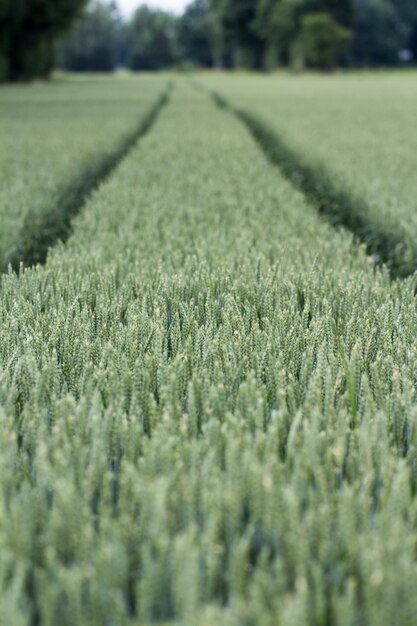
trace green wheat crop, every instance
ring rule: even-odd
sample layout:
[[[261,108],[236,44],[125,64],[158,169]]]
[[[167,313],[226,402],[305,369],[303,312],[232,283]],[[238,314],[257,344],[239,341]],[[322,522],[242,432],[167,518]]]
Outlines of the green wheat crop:
[[[0,300],[0,621],[15,626],[112,626],[156,624],[255,626],[410,626],[417,616],[417,511],[416,304],[413,279],[392,282],[386,270],[378,270],[346,231],[332,229],[264,156],[241,122],[179,78],[169,103],[149,133],[94,194],[75,221],[72,238],[52,250],[46,265],[3,276]]]
[[[204,86],[226,98],[235,109],[248,115],[247,122],[254,127],[259,123],[263,125],[261,140],[293,181],[305,188],[315,201],[333,221],[345,223],[365,241],[376,258],[381,259],[391,266],[395,274],[404,275],[417,271],[417,204],[416,181],[417,157],[417,133],[415,121],[417,106],[417,82],[415,72],[394,74],[382,72],[331,76],[309,75],[299,78],[284,75],[258,76],[238,75],[234,76],[210,75],[198,79]]]

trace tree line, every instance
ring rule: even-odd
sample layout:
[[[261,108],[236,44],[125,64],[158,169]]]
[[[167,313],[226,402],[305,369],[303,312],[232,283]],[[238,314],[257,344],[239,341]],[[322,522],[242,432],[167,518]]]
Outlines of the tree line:
[[[389,66],[417,58],[417,0],[193,0],[180,17],[141,5],[128,22],[122,20],[115,1],[100,0],[0,0],[0,78],[14,80],[48,75],[55,63],[61,68],[74,71],[111,71],[118,67],[126,67],[135,70],[155,70],[173,67],[212,67],[268,70],[282,65],[300,69],[307,67],[329,69],[338,66],[348,67]]]
[[[176,66],[270,69],[280,66],[290,66],[294,68],[312,67],[327,69],[339,65],[347,67],[380,66],[393,65],[417,55],[417,0],[193,0],[180,17],[144,6],[138,8],[128,23],[123,24],[114,3],[95,2],[89,5],[86,14],[60,48],[60,65],[71,70],[96,69],[109,70],[119,65],[136,70],[153,70]]]

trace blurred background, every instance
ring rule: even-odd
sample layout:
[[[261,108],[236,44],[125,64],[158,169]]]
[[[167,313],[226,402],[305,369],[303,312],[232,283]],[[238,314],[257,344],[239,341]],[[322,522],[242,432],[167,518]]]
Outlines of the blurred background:
[[[133,0],[0,0],[0,81],[17,81],[48,77],[54,69],[78,72],[111,72],[122,69],[137,71],[174,69],[213,68],[270,71],[280,67],[288,67],[295,71],[311,68],[326,71],[336,68],[391,67],[413,65],[417,59],[417,0],[192,0],[156,0],[144,4]]]

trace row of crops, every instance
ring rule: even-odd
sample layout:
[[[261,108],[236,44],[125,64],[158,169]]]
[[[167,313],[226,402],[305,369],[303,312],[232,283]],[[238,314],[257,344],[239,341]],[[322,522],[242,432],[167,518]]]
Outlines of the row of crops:
[[[2,89],[0,100],[0,169],[3,183],[0,188],[0,270],[5,271],[10,263],[15,269],[22,260],[28,265],[44,260],[48,248],[57,238],[64,239],[69,233],[69,221],[79,205],[98,179],[106,175],[141,133],[144,115],[161,89],[161,80],[151,77],[142,79],[145,88],[139,89],[136,81],[119,80],[115,82],[103,80],[64,80],[48,85],[36,85],[27,90],[19,86]]]
[[[0,621],[15,626],[120,626],[154,624],[256,626],[410,626],[417,615],[417,365],[415,280],[412,275],[399,281],[378,265],[351,233],[334,227],[262,151],[238,116],[212,99],[207,92],[214,89],[230,100],[225,81],[205,77],[199,90],[182,78],[168,91],[163,78],[122,82],[117,97],[131,113],[112,127],[116,98],[107,111],[113,135],[103,139],[96,105],[85,109],[90,135],[71,156],[76,181],[85,158],[115,149],[122,133],[133,132],[156,110],[149,130],[80,208],[67,243],[54,245],[45,264],[2,275],[0,295]],[[56,146],[66,146],[73,121],[50,138],[50,172],[55,188],[34,187],[41,145],[32,146],[33,171],[21,183],[25,215],[50,209],[69,180],[53,156]],[[85,85],[69,82],[65,87],[81,104],[115,90],[114,82]],[[5,221],[18,244],[18,210]],[[15,96],[8,87],[0,95],[7,110]],[[65,86],[38,87],[40,98]],[[388,186],[389,173],[378,178]],[[389,201],[380,210],[390,215]],[[339,166],[333,155],[328,168]],[[40,101],[35,119],[43,115]],[[165,93],[165,108],[157,107]]]
[[[280,166],[295,185],[301,188],[320,211],[328,215],[333,223],[343,224],[352,230],[367,244],[369,253],[377,260],[385,262],[394,276],[405,276],[417,270],[417,196],[416,192],[417,138],[415,119],[417,84],[414,74],[374,74],[321,77],[311,76],[298,81],[291,77],[282,77],[277,85],[276,78],[214,76],[205,79],[204,85],[238,114],[249,128],[271,160]]]

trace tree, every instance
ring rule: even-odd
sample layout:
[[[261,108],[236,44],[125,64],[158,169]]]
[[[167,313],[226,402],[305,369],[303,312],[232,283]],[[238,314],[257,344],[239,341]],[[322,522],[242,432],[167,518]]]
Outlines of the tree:
[[[7,44],[6,27],[6,23],[8,12],[8,4],[9,0],[0,0],[0,83],[7,79],[9,70],[8,69]]]
[[[265,41],[265,50],[264,63],[267,68],[272,68],[279,64],[287,65],[290,61],[292,44],[298,37],[300,25],[299,21],[306,0],[259,0],[256,13],[255,25],[258,35]]]
[[[327,14],[336,22],[346,27],[351,27],[354,19],[354,8],[352,0],[308,0],[305,3],[305,14],[314,13]]]
[[[302,19],[301,38],[304,48],[306,62],[311,67],[322,69],[331,69],[335,67],[341,54],[345,51],[351,40],[352,34],[350,30],[336,22],[330,14],[324,13],[313,13],[304,16]]]
[[[86,0],[0,0],[0,56],[2,60],[0,65],[7,80],[26,80],[36,77],[47,77],[53,67],[54,57],[53,51],[54,39],[60,34],[64,32],[79,15],[86,3]]]
[[[258,0],[223,0],[221,7],[222,19],[226,38],[230,39],[235,48],[236,64],[259,69],[262,65],[265,48],[265,41],[259,34],[256,27],[256,19]]]
[[[300,37],[303,26],[303,20],[306,15],[315,14],[327,14],[337,24],[349,27],[353,21],[353,8],[351,0],[258,0],[255,24],[258,34],[266,43],[266,51],[265,60],[267,66],[292,63],[295,55],[300,55]]]
[[[355,13],[354,36],[352,48],[352,62],[356,65],[386,65],[398,63],[398,54],[401,49],[407,47],[411,34],[412,25],[409,20],[411,15],[408,10],[411,8],[404,3],[398,3],[391,0],[355,0]]]
[[[402,22],[405,36],[402,47],[411,51],[415,61],[417,58],[417,4],[416,0],[393,0],[399,20]]]
[[[118,53],[121,25],[120,16],[114,3],[107,4],[96,0],[91,3],[83,16],[75,25],[68,36],[58,45],[58,66],[69,71],[111,71],[115,69],[118,59]]]
[[[152,10],[145,5],[136,11],[127,29],[128,65],[132,70],[155,70],[167,68],[175,63],[178,59],[176,28],[176,18],[162,10]]]
[[[417,21],[416,21],[413,26],[408,44],[408,46],[413,56],[414,62],[417,61]]]
[[[186,9],[183,15],[180,19],[178,33],[181,51],[181,55],[183,59],[201,67],[212,67],[214,64],[214,22],[209,0],[194,0]]]
[[[408,25],[413,24],[417,21],[417,3],[413,0],[391,0],[401,21],[407,23]]]

